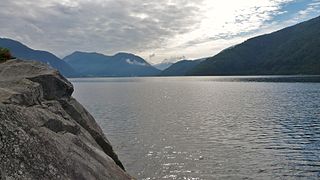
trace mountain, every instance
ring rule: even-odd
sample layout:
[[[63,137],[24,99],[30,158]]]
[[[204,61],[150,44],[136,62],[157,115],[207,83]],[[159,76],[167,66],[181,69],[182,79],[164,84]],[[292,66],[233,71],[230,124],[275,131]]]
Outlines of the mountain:
[[[199,59],[201,60],[183,60],[176,63],[175,63],[166,69],[162,71],[161,76],[182,76],[186,75],[188,71],[192,70],[192,69],[203,61],[203,59]]]
[[[281,75],[310,74],[320,74],[320,17],[318,17],[307,21],[281,30],[273,33],[260,36],[248,40],[243,43],[227,49],[201,63],[187,73],[189,75]]]
[[[90,76],[94,77],[99,76],[124,77],[137,76],[151,76],[158,75],[161,71],[157,69],[150,65],[150,64],[140,57],[132,54],[126,53],[119,53],[113,56],[107,56],[102,54],[96,53],[78,52],[74,52],[72,55],[66,56],[63,60],[70,64],[75,70],[79,72],[85,76]]]
[[[0,47],[7,48],[8,48],[13,56],[17,58],[28,60],[33,60],[45,63],[60,71],[63,75],[67,77],[71,77],[78,76],[78,73],[69,65],[54,55],[46,51],[34,50],[19,42],[11,39],[4,38],[0,38]]]
[[[153,65],[154,67],[162,71],[168,68],[175,63],[171,62],[163,62],[158,64]]]

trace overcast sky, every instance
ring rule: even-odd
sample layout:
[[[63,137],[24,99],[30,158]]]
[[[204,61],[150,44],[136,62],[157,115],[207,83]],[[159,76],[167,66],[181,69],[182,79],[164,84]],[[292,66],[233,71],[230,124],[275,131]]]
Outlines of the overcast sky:
[[[61,57],[77,51],[99,52],[110,55],[120,51],[131,52],[141,56],[153,63],[160,62],[165,59],[173,59],[184,56],[189,59],[211,56],[228,47],[241,42],[250,37],[270,32],[320,15],[320,0],[1,0],[0,13],[0,36],[15,39],[35,49],[47,50]]]

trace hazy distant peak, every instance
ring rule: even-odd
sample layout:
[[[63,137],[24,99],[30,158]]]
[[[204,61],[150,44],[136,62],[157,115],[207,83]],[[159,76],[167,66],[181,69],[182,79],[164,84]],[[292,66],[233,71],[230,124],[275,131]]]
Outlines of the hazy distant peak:
[[[119,52],[114,55],[115,56],[137,56],[133,54],[132,53],[124,52],[123,52]]]
[[[76,51],[71,54],[69,55],[93,55],[106,56],[106,55],[100,53],[94,52],[86,52],[80,51]]]
[[[142,58],[133,54],[120,52],[112,56],[107,56],[102,54],[96,53],[88,53],[78,52],[75,54],[70,55],[65,58],[64,59],[75,69],[80,72],[85,76],[140,76],[144,76],[159,75],[160,71],[153,67],[147,62]]]

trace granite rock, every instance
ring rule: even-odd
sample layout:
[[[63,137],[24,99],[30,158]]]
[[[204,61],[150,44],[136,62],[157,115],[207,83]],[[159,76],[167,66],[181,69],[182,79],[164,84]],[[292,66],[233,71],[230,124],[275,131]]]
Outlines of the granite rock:
[[[38,62],[18,60],[10,60],[0,64],[0,179],[108,179],[112,180],[133,179],[128,173],[126,173],[122,164],[113,150],[110,143],[94,119],[86,109],[72,97],[73,89],[72,84],[55,70],[44,64]]]

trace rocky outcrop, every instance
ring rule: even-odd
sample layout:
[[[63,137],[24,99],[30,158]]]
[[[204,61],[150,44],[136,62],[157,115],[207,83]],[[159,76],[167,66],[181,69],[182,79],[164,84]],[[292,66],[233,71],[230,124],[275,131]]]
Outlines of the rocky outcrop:
[[[72,84],[68,81],[55,70],[46,65],[37,62],[17,60],[11,60],[0,64],[0,179],[101,179],[132,179],[132,177],[125,172],[122,164],[113,150],[111,145],[94,119],[72,96],[73,90]]]

